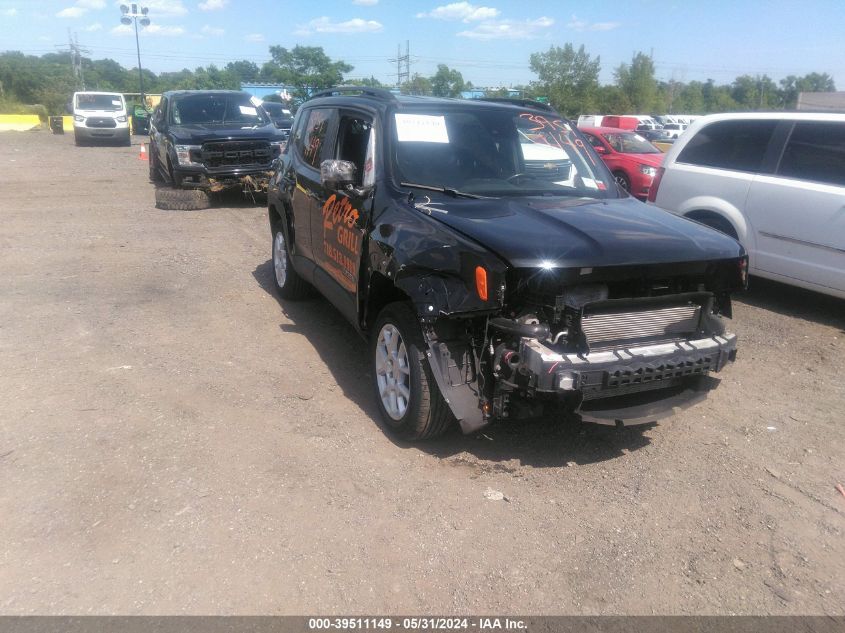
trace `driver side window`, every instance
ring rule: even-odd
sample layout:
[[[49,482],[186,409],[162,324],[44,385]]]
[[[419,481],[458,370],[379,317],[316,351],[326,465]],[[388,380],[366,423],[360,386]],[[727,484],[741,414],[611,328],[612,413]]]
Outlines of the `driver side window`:
[[[337,153],[336,159],[352,162],[356,167],[356,186],[372,184],[374,172],[374,133],[372,120],[369,116],[357,114],[342,114],[338,129]]]

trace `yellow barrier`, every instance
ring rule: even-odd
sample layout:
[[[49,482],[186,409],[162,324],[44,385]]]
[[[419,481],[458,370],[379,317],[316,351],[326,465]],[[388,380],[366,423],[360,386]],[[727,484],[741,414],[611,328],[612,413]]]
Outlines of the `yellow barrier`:
[[[66,132],[73,132],[74,128],[73,123],[73,117],[69,115],[62,117],[63,121],[63,130]]]
[[[0,131],[27,131],[35,128],[39,128],[43,127],[38,115],[20,114],[0,114]]]

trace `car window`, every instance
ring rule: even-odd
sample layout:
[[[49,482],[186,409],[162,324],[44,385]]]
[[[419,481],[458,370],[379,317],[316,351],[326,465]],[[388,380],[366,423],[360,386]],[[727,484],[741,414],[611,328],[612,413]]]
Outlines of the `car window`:
[[[797,122],[784,151],[778,170],[778,174],[787,177],[840,185],[845,185],[845,124],[833,122]]]
[[[118,111],[124,108],[123,96],[117,94],[93,94],[81,93],[77,95],[77,108],[81,110]]]
[[[682,163],[751,172],[758,172],[777,121],[732,120],[713,123],[701,129],[687,144],[677,158],[677,162]]]
[[[604,146],[600,139],[590,134],[585,134],[586,137],[589,143],[594,147],[604,147]]]
[[[303,123],[297,130],[296,138],[294,142],[303,160],[314,168],[319,170],[321,154],[331,116],[331,109],[322,108],[310,110],[303,119]]]
[[[603,134],[604,138],[615,151],[622,153],[647,154],[656,153],[660,153],[660,151],[639,134],[626,132],[624,133],[607,133]]]
[[[370,139],[373,132],[372,119],[364,115],[353,114],[341,116],[338,131],[338,140],[336,148],[336,158],[354,163],[356,167],[356,185],[360,186],[363,182],[364,174],[372,171],[373,165],[373,157],[368,154],[371,149]]]

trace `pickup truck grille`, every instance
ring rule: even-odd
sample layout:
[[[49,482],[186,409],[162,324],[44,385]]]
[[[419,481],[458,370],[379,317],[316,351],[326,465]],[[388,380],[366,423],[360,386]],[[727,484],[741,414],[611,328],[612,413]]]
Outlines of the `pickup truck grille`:
[[[203,145],[200,153],[201,161],[205,167],[210,169],[226,167],[269,166],[273,159],[273,149],[268,141],[228,141],[224,142],[210,142]]]
[[[116,122],[114,118],[102,117],[90,117],[86,119],[86,126],[90,128],[116,128]]]
[[[700,321],[701,309],[699,305],[690,304],[638,311],[613,311],[587,315],[582,315],[581,328],[591,349],[613,341],[632,341],[648,339],[669,339],[683,337],[697,331]]]

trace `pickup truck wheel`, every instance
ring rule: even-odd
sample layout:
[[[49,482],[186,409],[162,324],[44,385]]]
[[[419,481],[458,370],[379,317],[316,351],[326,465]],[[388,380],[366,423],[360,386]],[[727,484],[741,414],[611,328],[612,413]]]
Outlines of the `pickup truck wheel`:
[[[621,172],[614,172],[614,177],[617,184],[623,189],[630,194],[631,188],[630,181],[625,173]]]
[[[151,145],[149,146],[149,180],[154,183],[162,183],[164,179],[163,178],[159,168],[158,161]]]
[[[424,352],[425,347],[419,323],[411,308],[406,303],[391,303],[383,309],[376,321],[371,338],[372,377],[378,405],[384,421],[389,428],[407,440],[420,440],[434,438],[445,432],[455,419],[440,392],[432,375],[431,368]]]
[[[173,189],[162,187],[155,190],[156,207],[165,210],[201,210],[209,208],[211,205],[210,197],[208,193],[202,190],[196,189]]]
[[[292,265],[289,255],[285,236],[281,227],[275,226],[273,232],[273,241],[272,254],[275,285],[278,293],[281,298],[289,300],[295,300],[303,298],[308,295],[308,285],[298,274]]]

